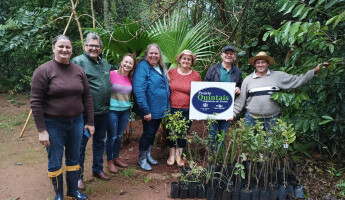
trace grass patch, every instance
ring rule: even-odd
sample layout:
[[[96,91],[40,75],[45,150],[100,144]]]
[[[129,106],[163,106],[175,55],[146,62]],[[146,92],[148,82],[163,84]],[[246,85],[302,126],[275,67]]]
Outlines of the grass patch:
[[[126,177],[133,177],[134,173],[134,168],[132,167],[130,167],[124,170],[119,171],[119,176]]]

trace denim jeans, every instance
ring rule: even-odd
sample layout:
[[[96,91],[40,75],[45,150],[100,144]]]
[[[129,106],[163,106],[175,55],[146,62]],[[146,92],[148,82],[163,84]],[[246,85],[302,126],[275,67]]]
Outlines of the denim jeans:
[[[169,139],[166,140],[168,147],[171,148],[176,147],[176,142],[178,148],[185,148],[186,144],[186,139],[182,138],[178,138],[177,141],[173,141]],[[178,111],[181,111],[182,113],[182,117],[180,119],[186,118],[185,119],[186,121],[189,120],[189,109],[183,109],[175,108],[171,108],[171,114],[173,114]],[[186,132],[182,134],[184,138],[188,133],[192,123],[191,121],[188,123],[187,124],[188,128]],[[167,129],[167,135],[168,137],[171,131]],[[166,122],[169,123],[169,122],[170,121]]]
[[[47,131],[48,131],[49,135],[50,146],[46,148],[48,155],[48,172],[54,172],[62,168],[62,161],[64,150],[65,152],[65,162],[66,166],[73,166],[78,165],[79,161],[79,151],[81,138],[83,134],[83,119],[82,114],[78,116],[69,118],[49,118],[45,117],[44,119]]]
[[[107,127],[108,113],[107,114],[99,115],[94,116],[94,120],[95,132],[92,138],[93,138],[93,143],[92,147],[93,151],[93,162],[92,171],[97,174],[103,172],[103,155],[105,147],[105,143],[106,131]],[[80,148],[80,153],[79,162],[81,169],[81,179],[83,178],[84,164],[85,156],[85,152],[87,144],[89,138],[87,137],[83,134],[82,141]]]
[[[217,134],[223,134],[223,131],[225,135],[226,134],[228,130],[230,122],[225,120],[216,120],[216,122],[211,124],[210,129],[209,137],[210,137],[213,143],[214,144],[218,144],[218,139]],[[223,142],[222,143],[223,145]]]
[[[139,150],[141,151],[145,151],[147,150],[149,146],[154,144],[155,136],[156,133],[160,125],[161,121],[161,119],[152,119],[149,121],[142,119],[143,127],[143,133],[140,139],[139,144]]]
[[[120,111],[116,111],[110,110],[108,116],[107,136],[106,143],[106,147],[107,159],[108,161],[118,157],[121,145],[122,137],[127,126],[130,113],[130,112],[129,108],[128,110]]]
[[[247,126],[254,126],[256,125],[256,121],[263,122],[264,130],[270,130],[270,127],[275,125],[278,119],[278,115],[268,118],[255,118],[251,116],[247,111],[245,114],[245,116],[244,121]]]

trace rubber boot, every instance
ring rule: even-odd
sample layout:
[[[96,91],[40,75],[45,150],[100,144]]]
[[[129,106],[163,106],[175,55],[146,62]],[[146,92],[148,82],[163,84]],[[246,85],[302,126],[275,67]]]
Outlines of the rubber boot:
[[[79,171],[66,171],[67,192],[67,196],[65,196],[69,199],[78,200],[84,200],[88,199],[88,196],[81,193],[80,192],[78,189],[78,183],[79,175]]]
[[[141,168],[142,169],[146,171],[151,171],[152,169],[148,162],[147,161],[147,151],[139,151],[139,161],[138,163]]]
[[[61,174],[56,177],[50,177],[52,183],[54,187],[54,192],[55,190],[56,195],[54,199],[57,200],[63,200],[63,174]]]
[[[176,150],[174,146],[173,148],[169,148],[169,157],[167,161],[167,165],[174,165],[175,161],[175,152]]]
[[[152,145],[150,145],[147,151],[147,160],[150,164],[155,165],[159,164],[157,163],[159,162],[151,157]]]
[[[183,148],[176,148],[175,158],[176,160],[177,165],[180,167],[184,166],[185,164],[181,156],[182,156]]]

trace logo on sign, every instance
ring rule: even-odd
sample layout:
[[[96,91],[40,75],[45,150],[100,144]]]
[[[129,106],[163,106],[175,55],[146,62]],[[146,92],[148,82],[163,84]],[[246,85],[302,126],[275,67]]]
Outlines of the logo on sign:
[[[192,99],[192,103],[195,109],[203,113],[208,114],[221,113],[225,111],[229,108],[230,108],[233,102],[233,100],[230,94],[226,91],[222,89],[214,87],[209,87],[211,88],[206,88],[199,91],[195,93]]]

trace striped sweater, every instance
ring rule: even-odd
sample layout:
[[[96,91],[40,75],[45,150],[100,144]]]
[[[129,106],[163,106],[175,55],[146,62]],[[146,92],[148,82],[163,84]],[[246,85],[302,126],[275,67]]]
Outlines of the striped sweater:
[[[270,98],[271,94],[282,89],[286,89],[295,88],[302,85],[314,77],[314,70],[312,69],[304,74],[298,75],[291,75],[284,72],[279,71],[275,71],[269,70],[265,76],[261,77],[257,77],[254,72],[246,77],[242,83],[240,96],[236,99],[234,107],[234,117],[246,106],[248,113],[252,116],[264,118],[272,117],[280,113],[280,108],[277,102]]]
[[[123,111],[129,109],[131,105],[130,96],[131,98],[132,88],[132,84],[128,76],[124,76],[120,75],[117,71],[113,70],[114,71],[110,71],[110,76],[111,88],[112,94],[111,92],[110,106],[110,110],[119,111]]]

